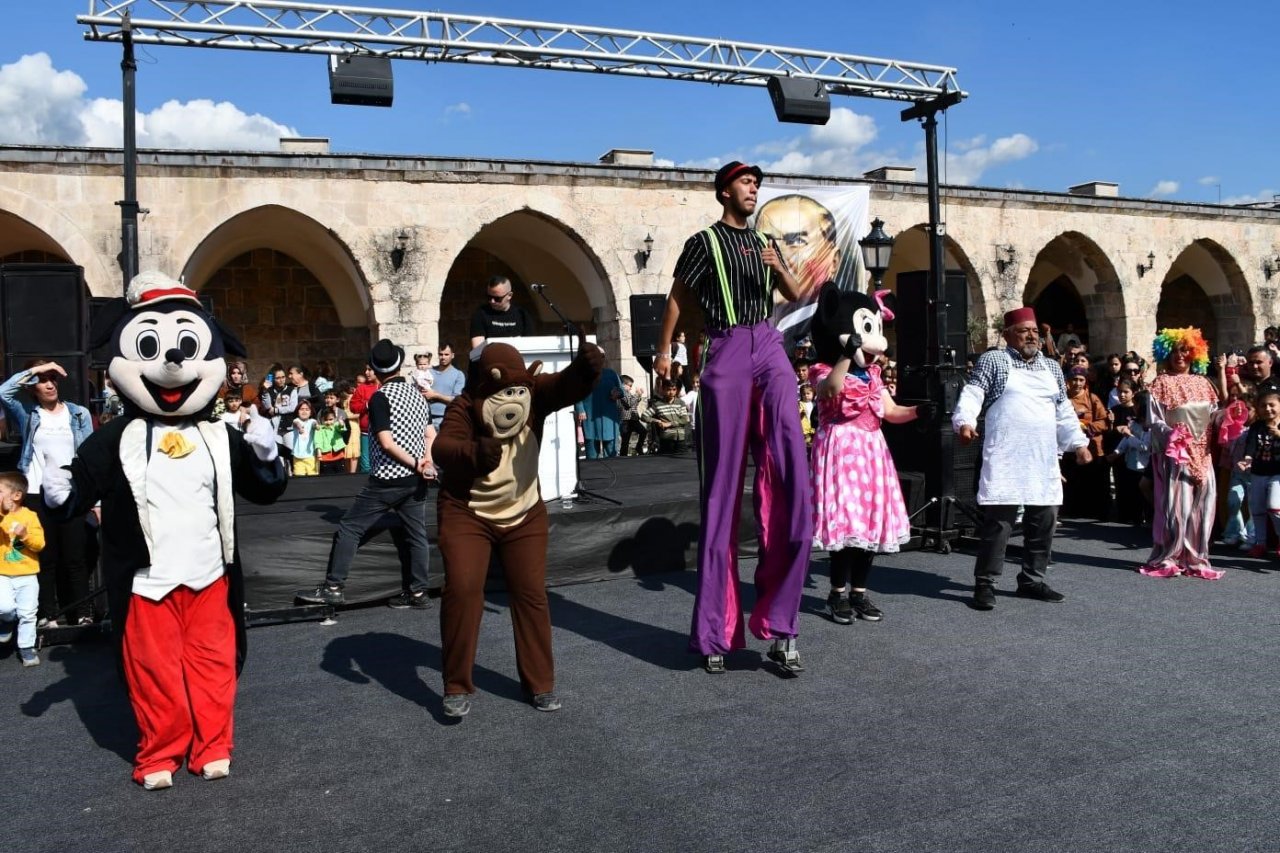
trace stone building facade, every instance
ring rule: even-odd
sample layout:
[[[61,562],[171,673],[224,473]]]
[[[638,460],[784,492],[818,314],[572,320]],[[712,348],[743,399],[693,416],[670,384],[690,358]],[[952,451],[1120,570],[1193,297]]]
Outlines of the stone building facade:
[[[551,334],[560,323],[528,285],[542,282],[564,312],[594,334],[625,373],[640,369],[631,355],[630,296],[665,293],[684,239],[719,216],[708,171],[613,164],[363,156],[295,152],[263,153],[143,151],[139,156],[140,268],[165,270],[210,295],[220,316],[246,337],[255,374],[268,363],[328,359],[345,377],[357,368],[371,339],[390,336],[411,351],[431,351],[443,339],[465,348],[467,319],[483,299],[485,280],[497,272],[513,278],[518,299]],[[948,266],[963,271],[968,281],[970,326],[975,348],[994,338],[993,325],[1008,308],[1035,302],[1057,327],[1073,322],[1097,352],[1147,348],[1158,325],[1202,325],[1218,347],[1247,345],[1280,319],[1280,210],[1148,201],[1094,194],[946,187],[943,194]],[[117,295],[122,289],[118,267],[121,158],[119,150],[0,146],[0,261],[62,259],[82,266],[92,295]],[[893,288],[900,273],[927,268],[926,187],[899,169],[846,180],[771,175],[773,183],[796,186],[868,183],[872,209],[898,241],[884,285]],[[646,235],[654,238],[651,256],[642,255]]]

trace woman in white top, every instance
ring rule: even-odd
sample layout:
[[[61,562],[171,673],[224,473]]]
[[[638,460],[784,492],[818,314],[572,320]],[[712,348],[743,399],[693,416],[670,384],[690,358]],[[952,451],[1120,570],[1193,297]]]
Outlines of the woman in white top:
[[[56,363],[37,359],[0,385],[0,398],[11,426],[11,437],[22,441],[18,468],[28,479],[27,503],[37,514],[45,531],[46,547],[41,553],[39,625],[53,623],[61,610],[76,603],[76,610],[66,618],[82,624],[92,623],[92,602],[87,600],[89,593],[89,570],[86,563],[86,526],[83,518],[63,523],[52,520],[42,498],[43,472],[70,464],[79,446],[94,429],[88,409],[60,398],[59,381],[67,377],[66,370]]]

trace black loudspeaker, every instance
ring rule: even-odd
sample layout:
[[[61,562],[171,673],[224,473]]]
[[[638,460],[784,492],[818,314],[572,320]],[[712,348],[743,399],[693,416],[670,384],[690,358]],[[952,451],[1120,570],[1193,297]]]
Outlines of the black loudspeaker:
[[[665,295],[632,295],[630,299],[630,307],[632,330],[632,354],[637,358],[652,358],[658,354],[658,346],[666,300]]]
[[[85,356],[88,334],[88,300],[81,267],[68,264],[0,264],[0,334],[3,338],[5,378],[25,368],[26,363],[36,359],[55,361],[67,371],[68,377],[60,385],[63,398],[88,406],[89,395],[87,360]]]
[[[88,329],[87,298],[82,267],[66,264],[0,264],[0,313],[3,317],[3,339],[5,352],[30,354],[80,352],[84,350]]]
[[[393,79],[390,58],[379,56],[347,55],[330,57],[329,77],[332,103],[338,104],[391,107],[393,100]]]
[[[934,399],[939,411],[938,420],[931,424],[910,423],[899,425],[884,423],[882,429],[900,475],[904,479],[910,474],[923,475],[925,496],[939,499],[930,509],[913,519],[913,525],[940,531],[950,531],[975,528],[980,509],[976,500],[982,461],[982,439],[963,446],[954,434],[950,419],[965,383],[963,370],[928,370],[928,393],[914,398],[901,397],[901,405],[912,405],[925,399]],[[979,437],[983,433],[985,424],[980,417],[978,425]]]
[[[905,369],[919,368],[927,363],[929,347],[928,329],[930,313],[927,270],[898,273],[897,279],[895,321],[897,336],[897,362]],[[947,327],[943,337],[944,347],[954,353],[954,358],[944,363],[962,365],[970,346],[968,338],[968,283],[964,272],[949,269],[944,277],[944,291],[947,304]]]
[[[811,124],[826,124],[830,117],[830,99],[825,84],[812,78],[771,76],[767,82],[767,87],[778,121]]]

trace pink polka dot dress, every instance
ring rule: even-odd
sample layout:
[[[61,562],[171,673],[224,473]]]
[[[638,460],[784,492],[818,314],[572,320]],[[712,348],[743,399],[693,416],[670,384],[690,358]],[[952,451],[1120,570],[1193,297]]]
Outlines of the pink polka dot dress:
[[[910,525],[895,466],[880,428],[884,410],[879,367],[869,366],[866,380],[847,374],[840,394],[831,399],[818,398],[819,425],[815,434],[810,457],[815,546],[828,550],[852,548],[879,553],[895,553],[910,537]],[[811,367],[807,378],[816,391],[831,371],[831,365],[817,364]]]

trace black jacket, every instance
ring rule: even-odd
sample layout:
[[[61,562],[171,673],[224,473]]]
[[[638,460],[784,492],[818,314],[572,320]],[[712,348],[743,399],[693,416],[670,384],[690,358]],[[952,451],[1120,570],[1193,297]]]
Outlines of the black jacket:
[[[137,495],[145,495],[146,466],[150,450],[151,421],[142,417],[116,418],[91,435],[80,447],[71,466],[74,492],[59,512],[67,519],[81,516],[101,501],[101,562],[118,652],[122,638],[136,571],[151,564],[148,542],[149,522],[139,508]],[[237,672],[243,664],[246,646],[244,611],[244,587],[234,527],[233,492],[259,505],[272,503],[284,492],[287,482],[281,462],[261,463],[240,432],[222,423],[200,422],[198,427],[214,461],[216,506],[229,586],[228,604],[237,627]]]

